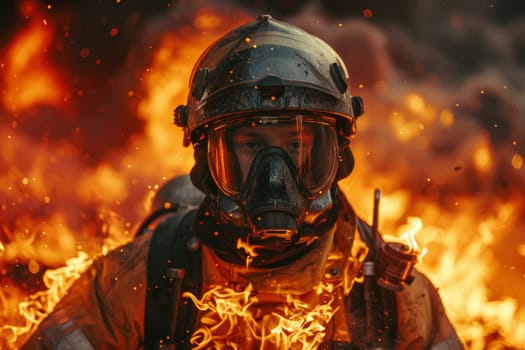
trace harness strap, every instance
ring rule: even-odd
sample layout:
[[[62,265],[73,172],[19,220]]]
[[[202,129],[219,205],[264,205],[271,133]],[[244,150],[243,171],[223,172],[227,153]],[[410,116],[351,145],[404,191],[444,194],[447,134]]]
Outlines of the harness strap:
[[[196,315],[194,304],[180,297],[183,291],[188,291],[195,295],[200,295],[201,263],[199,246],[190,244],[193,237],[192,226],[196,212],[195,208],[183,208],[160,223],[154,231],[151,239],[147,261],[147,285],[144,333],[144,349],[153,350],[164,348],[174,348],[177,343],[176,349],[189,348],[189,339],[192,334],[186,330],[193,328]]]

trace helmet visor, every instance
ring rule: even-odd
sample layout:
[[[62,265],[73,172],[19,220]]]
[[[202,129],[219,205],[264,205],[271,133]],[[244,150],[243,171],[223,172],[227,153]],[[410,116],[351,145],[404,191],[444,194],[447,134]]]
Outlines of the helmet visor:
[[[208,161],[211,174],[215,182],[223,193],[232,198],[239,198],[247,181],[253,161],[258,153],[270,147],[277,147],[283,150],[293,165],[292,173],[296,174],[298,182],[306,197],[313,198],[323,195],[332,185],[338,169],[338,158],[339,150],[334,118],[329,117],[309,116],[296,115],[292,116],[279,116],[268,116],[246,117],[227,120],[223,120],[221,124],[213,125],[208,130]]]

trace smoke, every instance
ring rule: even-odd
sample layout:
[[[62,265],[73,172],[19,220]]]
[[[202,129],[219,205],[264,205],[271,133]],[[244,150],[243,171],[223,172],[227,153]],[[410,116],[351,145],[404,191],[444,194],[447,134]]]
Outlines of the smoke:
[[[522,117],[525,101],[519,97],[525,94],[523,48],[523,18],[517,18],[510,22],[496,23],[481,10],[471,12],[466,4],[453,8],[427,1],[419,4],[413,14],[413,23],[396,23],[392,17],[388,20],[360,19],[350,16],[345,19],[323,16],[312,10],[307,10],[290,18],[293,22],[322,37],[337,49],[349,67],[353,93],[366,95],[365,110],[377,111],[377,106],[399,105],[405,93],[411,91],[421,94],[428,105],[432,105],[439,109],[448,109],[453,113],[455,123],[452,128],[441,128],[430,122],[424,126],[430,129],[421,133],[428,138],[424,151],[426,155],[416,154],[410,149],[398,149],[408,164],[424,163],[427,158],[430,163],[412,170],[444,169],[436,164],[443,158],[449,159],[449,170],[455,166],[455,162],[468,163],[468,157],[480,134],[486,135],[488,143],[494,148],[496,165],[490,181],[494,186],[507,186],[510,180],[521,188],[524,184],[524,170],[511,168],[511,159],[515,153],[523,155],[525,148],[525,121]],[[389,134],[378,130],[390,123],[383,107],[383,115],[375,115],[368,113],[364,118],[374,119],[367,123],[359,138],[361,144],[375,139],[385,143],[385,138],[369,137],[371,133]],[[470,193],[480,187],[486,178],[470,185],[465,183],[473,179],[465,170],[465,180],[455,191],[462,190]],[[395,162],[384,162],[391,156],[387,153],[377,161],[380,168],[387,164],[396,167]],[[458,177],[457,172],[450,171],[450,177]],[[449,178],[443,182],[454,183],[453,179]],[[407,184],[413,182],[414,178],[407,178]],[[369,148],[382,149],[379,144]],[[361,83],[364,89],[355,89]]]

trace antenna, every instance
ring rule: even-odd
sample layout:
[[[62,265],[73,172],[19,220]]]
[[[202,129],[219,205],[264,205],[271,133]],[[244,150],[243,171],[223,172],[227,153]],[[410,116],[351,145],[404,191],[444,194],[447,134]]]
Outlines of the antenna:
[[[374,194],[373,216],[372,221],[372,245],[373,253],[376,258],[378,253],[378,249],[377,238],[376,237],[378,233],[379,210],[379,206],[380,198],[381,194],[379,189],[375,189]]]

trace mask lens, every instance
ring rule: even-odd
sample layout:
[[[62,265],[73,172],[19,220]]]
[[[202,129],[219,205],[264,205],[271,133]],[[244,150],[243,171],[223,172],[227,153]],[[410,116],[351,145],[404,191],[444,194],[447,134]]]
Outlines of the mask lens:
[[[277,147],[282,149],[287,155],[295,166],[292,172],[297,175],[308,197],[318,197],[328,190],[334,181],[338,165],[338,142],[333,118],[327,118],[303,116],[294,116],[288,117],[275,116],[267,117],[240,118],[234,121],[230,120],[210,128],[208,138],[208,162],[212,176],[222,192],[232,198],[237,197],[245,184],[254,159],[258,153],[269,147]]]

